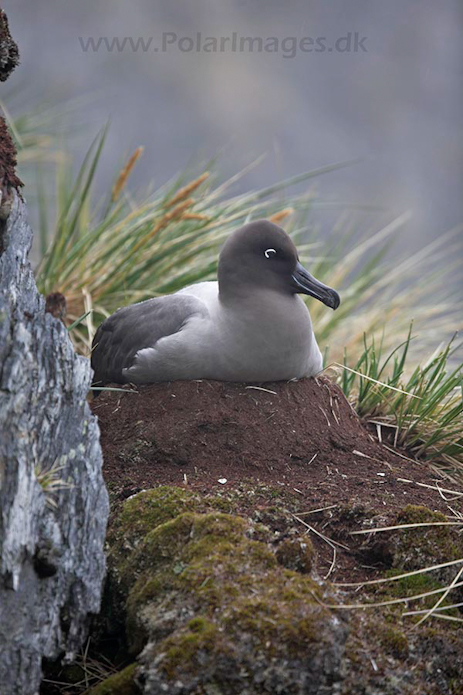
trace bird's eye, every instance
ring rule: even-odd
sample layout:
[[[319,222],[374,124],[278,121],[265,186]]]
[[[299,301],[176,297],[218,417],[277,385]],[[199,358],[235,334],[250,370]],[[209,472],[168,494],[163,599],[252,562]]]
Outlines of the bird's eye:
[[[264,254],[267,259],[268,259],[276,255],[276,250],[272,248],[268,248],[270,249],[265,250]]]

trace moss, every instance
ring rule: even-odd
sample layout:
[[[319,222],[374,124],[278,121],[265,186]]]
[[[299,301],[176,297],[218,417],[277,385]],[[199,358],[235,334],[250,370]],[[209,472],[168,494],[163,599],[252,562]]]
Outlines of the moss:
[[[241,518],[219,513],[200,515],[187,512],[159,526],[148,534],[129,558],[125,559],[120,569],[122,582],[126,586],[132,585],[127,602],[129,617],[137,611],[139,606],[148,602],[173,589],[195,591],[212,606],[220,605],[222,587],[218,587],[217,583],[208,581],[211,576],[226,565],[226,578],[227,590],[230,595],[239,593],[237,581],[240,574],[244,584],[250,565],[255,564],[264,569],[275,568],[276,560],[270,549],[263,543],[247,539],[245,534],[250,524]]]
[[[110,547],[108,562],[115,570],[121,582],[131,584],[133,572],[141,569],[141,556],[137,551],[140,545],[145,542],[150,533],[155,532],[158,527],[175,519],[184,513],[204,505],[195,495],[183,489],[163,486],[152,490],[140,493],[126,501],[117,517],[112,523],[108,535],[108,543]],[[171,556],[167,534],[162,533],[163,547],[153,548],[159,558],[164,557],[168,560]],[[145,557],[151,557],[150,553],[145,553]],[[153,537],[153,546],[156,538]]]
[[[414,575],[392,582],[388,586],[387,593],[392,597],[406,597],[431,591],[442,588],[442,584],[428,574],[423,573]],[[386,576],[391,577],[397,576],[401,572],[398,570],[389,570],[386,574]],[[434,595],[434,601],[436,600]]]
[[[196,520],[195,530],[190,547],[191,553],[194,555],[198,553],[202,554],[209,550],[204,547],[204,543],[208,541],[219,542],[225,540],[230,543],[235,543],[239,542],[250,527],[249,522],[241,517],[217,512],[210,514],[198,516]]]
[[[122,563],[148,533],[162,524],[172,520],[184,513],[189,512],[203,513],[217,511],[227,513],[233,513],[241,500],[212,495],[204,498],[184,489],[166,486],[139,493],[124,503],[120,512],[112,522],[108,537],[113,564]]]
[[[445,515],[439,512],[431,510],[429,508],[422,506],[421,505],[408,505],[399,512],[397,516],[397,523],[401,524],[408,523],[446,522],[447,520]]]
[[[314,557],[314,548],[312,542],[307,537],[301,538],[287,538],[279,544],[276,551],[276,557],[279,564],[289,569],[303,573],[308,573],[311,571]]]
[[[298,654],[307,653],[307,648],[323,640],[322,624],[329,616],[329,611],[311,602],[307,603],[307,608],[304,607],[304,595],[294,591],[289,600],[285,600],[272,592],[264,592],[256,596],[245,596],[238,599],[224,618],[224,623],[228,631],[233,632],[237,624],[241,634],[248,634],[254,644],[266,650],[270,657],[282,652],[281,646],[285,645],[283,651],[289,650],[294,657]]]
[[[389,591],[390,596],[399,598],[406,597],[433,591],[438,589],[442,589],[446,586],[429,575],[421,574],[399,580],[395,582]],[[429,609],[433,607],[437,600],[441,598],[442,594],[440,593],[425,597],[414,602],[413,609]],[[451,592],[450,595],[440,603],[441,607],[453,605],[454,601]],[[457,609],[450,609],[446,611],[446,615],[457,617],[462,617]],[[448,629],[452,630],[454,628],[459,629],[458,623],[449,623]],[[417,621],[423,616],[419,615],[411,619]]]
[[[201,665],[199,661],[199,656],[204,654],[204,652],[213,653],[222,647],[218,628],[210,621],[202,616],[197,616],[188,623],[186,629],[173,635],[165,640],[163,646],[163,652],[162,667],[169,677],[173,677],[177,670],[190,670],[195,666],[200,669]]]
[[[135,663],[128,666],[120,672],[113,675],[89,690],[85,695],[138,695],[142,692],[135,683],[134,680],[135,671],[137,667],[137,663]]]
[[[122,549],[126,532],[130,533],[130,544],[125,546],[124,552],[110,552],[110,565],[117,574],[126,599],[127,629],[130,650],[134,654],[139,653],[150,639],[150,647],[159,658],[159,666],[171,679],[185,672],[195,674],[208,659],[232,659],[238,644],[253,645],[268,657],[307,658],[307,650],[319,649],[330,626],[330,611],[319,604],[320,589],[308,576],[294,570],[308,571],[314,550],[309,542],[296,539],[285,544],[285,554],[276,555],[272,548],[273,534],[268,528],[238,516],[216,511],[212,500],[198,502],[193,494],[180,490],[160,488],[137,496],[125,503],[120,519],[114,523],[116,543]],[[281,566],[282,557],[289,569]]]
[[[407,658],[409,652],[407,636],[402,631],[390,626],[383,626],[378,633],[379,640],[385,651],[391,654],[395,657],[401,659]]]
[[[463,553],[462,542],[452,526],[436,525],[405,529],[400,529],[395,532],[390,542],[393,560],[392,567],[407,571],[462,558]],[[396,521],[398,525],[408,524],[431,523],[439,524],[448,520],[444,515],[422,506],[409,505],[397,514]],[[452,580],[455,570],[451,567],[442,569],[432,575],[445,585]]]
[[[241,510],[246,507],[249,500],[254,504],[256,495],[262,488],[267,495],[269,489],[265,486],[248,486],[244,485],[227,492],[203,497],[183,488],[164,486],[139,493],[122,504],[119,512],[112,521],[108,536],[111,553],[116,563],[119,556],[124,557],[135,548],[139,541],[151,530],[185,512],[207,513],[216,511],[239,516]],[[269,507],[265,510],[263,522],[272,521],[280,528],[282,521],[285,525],[289,522],[292,526],[293,521],[282,502],[281,506]],[[254,523],[252,530],[259,537],[259,525]],[[281,491],[277,491],[281,499]]]
[[[123,538],[128,546],[144,536],[157,526],[176,517],[183,512],[194,509],[195,504],[198,500],[193,494],[180,488],[162,486],[155,489],[140,493],[126,501],[111,531],[112,543],[112,550],[114,550],[114,543]]]
[[[219,511],[226,513],[231,513],[236,512],[237,502],[238,501],[231,496],[229,497],[224,497],[222,495],[218,495],[207,498],[213,508]]]

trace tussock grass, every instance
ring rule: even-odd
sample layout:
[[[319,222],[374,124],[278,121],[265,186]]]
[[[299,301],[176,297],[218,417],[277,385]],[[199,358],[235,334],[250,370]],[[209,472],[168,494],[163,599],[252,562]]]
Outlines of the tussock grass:
[[[412,339],[412,325],[406,340],[391,351],[385,351],[381,340],[378,345],[374,338],[364,337],[364,350],[351,367],[347,349],[344,356],[344,365],[339,378],[341,387],[360,416],[376,426],[378,437],[407,450],[412,456],[429,460],[435,465],[463,474],[463,366],[460,362],[454,366],[450,361],[460,346],[455,347],[453,339],[437,350],[423,363],[411,369],[408,363],[409,350]]]
[[[46,496],[47,503],[51,508],[55,508],[57,504],[55,497],[59,492],[60,490],[70,488],[72,484],[61,477],[61,473],[63,469],[63,465],[60,465],[58,461],[57,461],[50,466],[37,465],[35,469],[35,473],[37,481]]]
[[[96,197],[95,184],[108,128],[95,138],[76,175],[65,151],[56,156],[56,145],[47,112],[38,108],[34,113],[10,120],[21,157],[33,161],[53,160],[56,165],[56,198],[52,206],[39,169],[37,173],[41,259],[36,272],[38,287],[43,293],[62,292],[67,299],[67,321],[71,336],[78,350],[88,355],[95,330],[101,321],[120,306],[176,291],[191,283],[215,278],[218,251],[226,237],[241,224],[264,216],[284,226],[297,243],[302,260],[316,277],[341,292],[341,307],[334,313],[312,298],[308,301],[318,341],[325,350],[325,361],[343,363],[340,384],[359,414],[374,424],[381,439],[408,450],[410,456],[425,458],[454,469],[463,467],[461,373],[453,340],[424,361],[425,353],[436,345],[436,335],[449,338],[461,322],[462,306],[444,279],[457,269],[458,250],[462,247],[457,228],[406,258],[398,259],[387,253],[395,236],[403,231],[409,217],[406,213],[363,239],[343,217],[328,239],[321,239],[311,226],[310,215],[315,205],[323,205],[309,185],[314,178],[346,164],[331,165],[247,194],[233,195],[233,188],[243,171],[224,183],[218,180],[215,163],[208,170],[179,176],[146,195],[129,193],[130,175],[144,151],[139,146],[118,171],[102,200]],[[308,187],[305,194],[291,195],[291,186],[305,182]],[[412,312],[418,340],[412,340],[409,324]]]
[[[384,348],[391,347],[406,334],[412,308],[420,335],[420,345],[427,346],[435,340],[435,333],[450,335],[454,330],[461,307],[443,291],[442,274],[455,266],[456,230],[399,263],[384,257],[396,233],[403,231],[409,215],[402,215],[375,233],[359,239],[354,228],[348,229],[342,221],[328,239],[321,240],[311,227],[309,217],[315,205],[324,205],[309,187],[305,194],[290,195],[291,187],[338,168],[345,164],[331,165],[247,194],[233,195],[233,187],[243,172],[224,182],[219,181],[213,163],[211,170],[189,175],[185,173],[148,194],[133,196],[128,192],[129,177],[142,152],[141,146],[133,153],[109,187],[105,200],[95,200],[95,182],[106,133],[105,128],[92,144],[77,175],[73,176],[68,157],[64,157],[57,171],[56,213],[52,222],[47,195],[39,189],[40,236],[43,255],[37,270],[37,282],[43,294],[58,291],[66,295],[69,323],[91,310],[89,316],[72,334],[76,347],[87,355],[94,332],[101,321],[120,306],[176,291],[186,285],[215,277],[217,256],[223,242],[235,228],[253,219],[267,217],[284,226],[297,243],[302,260],[318,278],[341,292],[341,307],[334,313],[315,300],[308,299],[319,343],[326,348],[326,360],[342,360],[344,346],[356,357],[363,351],[363,333],[378,337],[386,322],[390,328],[383,339]]]
[[[38,162],[55,164],[66,155],[60,148],[57,141],[56,128],[61,119],[63,111],[55,105],[51,106],[40,104],[35,108],[16,117],[11,114],[5,100],[0,100],[0,109],[3,113],[13,138],[16,147],[18,162],[24,172],[25,167],[35,166]]]
[[[92,309],[92,326],[86,321],[87,336],[82,330],[72,332],[80,349],[88,348],[93,331],[101,320],[120,306],[178,290],[188,284],[215,277],[217,256],[221,245],[231,231],[247,221],[261,217],[274,217],[278,222],[294,212],[293,202],[305,210],[308,204],[308,196],[279,199],[275,193],[293,184],[341,166],[335,165],[301,175],[277,185],[247,195],[233,196],[228,193],[237,176],[222,184],[217,183],[216,176],[206,171],[188,181],[185,175],[171,181],[137,203],[126,192],[127,180],[141,153],[141,147],[132,155],[112,184],[106,201],[93,202],[94,181],[106,134],[106,129],[93,143],[77,175],[74,180],[67,165],[58,171],[58,191],[56,219],[51,231],[47,222],[40,230],[42,245],[48,247],[37,269],[37,283],[44,294],[59,290],[66,296],[69,320],[73,321]],[[42,220],[48,221],[46,196],[39,197]]]

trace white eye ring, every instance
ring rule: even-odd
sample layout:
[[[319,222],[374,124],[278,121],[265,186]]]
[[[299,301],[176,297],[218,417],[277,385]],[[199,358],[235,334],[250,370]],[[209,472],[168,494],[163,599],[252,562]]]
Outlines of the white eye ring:
[[[268,248],[270,249],[265,250],[264,254],[267,259],[269,259],[271,254],[277,255],[276,254],[276,250],[272,248]]]

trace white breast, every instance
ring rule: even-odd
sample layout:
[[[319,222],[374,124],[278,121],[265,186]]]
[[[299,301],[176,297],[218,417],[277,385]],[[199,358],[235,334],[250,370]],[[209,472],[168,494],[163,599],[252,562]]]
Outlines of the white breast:
[[[183,289],[178,294],[190,294],[201,300],[208,309],[208,317],[192,317],[178,333],[158,340],[155,346],[139,351],[132,367],[125,371],[126,378],[135,383],[180,379],[199,379],[204,378],[227,381],[263,381],[286,380],[317,374],[322,368],[322,357],[314,337],[309,312],[298,295],[281,297],[281,294],[257,291],[250,302],[224,307],[218,299],[218,282],[203,282]]]

